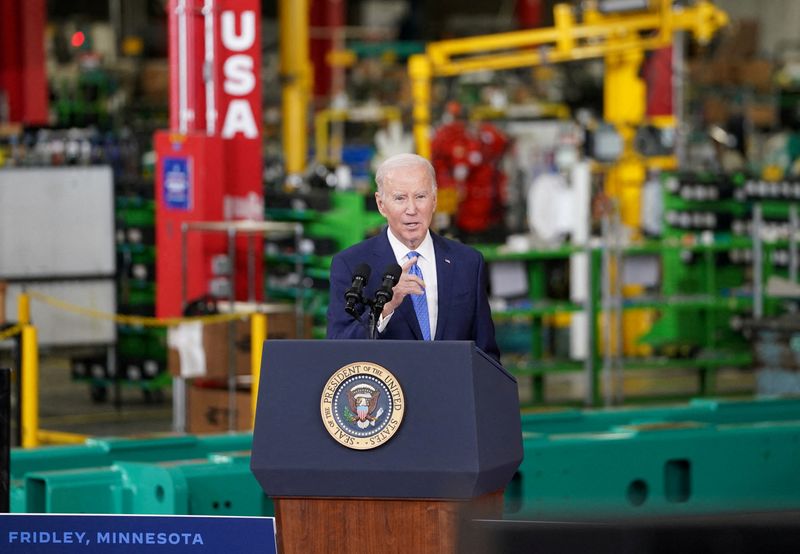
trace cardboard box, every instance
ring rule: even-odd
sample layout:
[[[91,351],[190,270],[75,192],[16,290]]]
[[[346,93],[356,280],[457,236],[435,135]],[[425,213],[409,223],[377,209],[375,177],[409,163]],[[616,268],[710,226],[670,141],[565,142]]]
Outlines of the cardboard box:
[[[169,90],[169,65],[167,59],[153,59],[143,63],[139,79],[139,84],[142,95],[149,99],[154,100],[167,101]]]
[[[187,418],[187,432],[195,434],[212,433],[223,433],[230,430],[229,425],[230,414],[228,388],[223,388],[202,386],[198,384],[192,384],[188,387],[187,396],[188,411]],[[250,390],[240,389],[235,392],[236,400],[236,418],[235,431],[246,431],[252,429],[252,414]]]
[[[770,128],[775,127],[778,123],[778,113],[775,106],[770,103],[753,103],[755,104],[748,105],[746,109],[747,118],[755,127],[762,128]]]
[[[722,30],[718,45],[714,54],[716,59],[724,59],[737,62],[746,59],[751,58],[757,55],[759,46],[759,22],[754,19],[741,19],[734,22]]]
[[[773,84],[773,73],[774,69],[773,65],[769,60],[761,59],[752,59],[743,63],[739,70],[739,82],[744,85],[751,87],[760,92],[765,92],[771,89]]]
[[[709,70],[710,63],[704,60],[693,59],[687,62],[688,76],[690,83],[698,85],[714,85],[712,72]]]
[[[738,81],[738,64],[725,59],[710,61],[706,66],[709,74],[709,84],[718,85],[735,85]]]
[[[726,124],[730,116],[730,108],[728,102],[721,98],[713,96],[710,96],[703,101],[703,115],[704,119],[707,124]]]
[[[224,377],[228,375],[228,369],[230,362],[230,348],[232,340],[235,351],[235,366],[237,375],[245,375],[250,373],[251,343],[250,320],[238,320],[232,323],[228,322],[213,323],[204,325],[203,332],[203,344],[206,357],[206,375],[210,377]]]
[[[227,377],[230,357],[231,323],[227,322],[204,324],[202,342],[206,357],[206,377]],[[251,371],[250,365],[251,359],[251,325],[249,317],[233,322],[235,337],[233,341],[235,349],[235,365],[237,375],[248,375]],[[270,314],[267,319],[267,327],[268,339],[272,340],[297,338],[296,325],[296,319],[293,313]],[[180,375],[180,360],[177,350],[170,349],[168,355],[168,365],[171,375]],[[310,316],[306,316],[305,326],[306,332],[305,338],[311,338],[311,330],[312,324]]]

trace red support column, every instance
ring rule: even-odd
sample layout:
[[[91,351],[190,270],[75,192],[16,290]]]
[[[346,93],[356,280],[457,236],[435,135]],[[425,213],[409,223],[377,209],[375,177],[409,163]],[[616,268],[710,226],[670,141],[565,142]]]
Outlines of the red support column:
[[[672,57],[673,49],[671,45],[667,47],[651,51],[643,64],[642,73],[647,85],[647,101],[646,116],[655,116],[674,115],[673,98],[673,82]]]
[[[346,8],[344,0],[312,0],[309,20],[312,31],[310,39],[309,51],[314,73],[314,98],[324,98],[338,92],[335,81],[334,70],[328,63],[328,53],[344,46],[343,28],[346,23]]]
[[[517,19],[519,29],[529,29],[541,27],[543,23],[545,4],[544,0],[517,0],[515,8],[515,12]]]
[[[262,64],[261,47],[261,0],[219,0],[218,37],[214,66],[217,77],[216,100],[218,115],[215,133],[223,139],[224,209],[225,218],[231,220],[264,220],[262,122],[262,90],[260,70]],[[236,245],[237,268],[236,299],[248,300],[247,265],[247,238],[241,236]],[[255,300],[263,300],[263,264],[255,263]],[[253,237],[253,247],[256,253],[262,252],[263,240],[259,237]],[[263,257],[258,255],[256,260],[261,261]]]
[[[180,262],[180,226],[187,221],[262,220],[264,215],[262,175],[261,42],[261,21],[260,0],[169,0],[170,120],[171,130],[156,133],[156,162],[157,316],[175,316],[180,312],[181,283],[184,277]],[[227,254],[225,238],[220,235],[191,236],[187,257],[187,301],[212,292],[210,282],[228,275],[213,275],[212,258]],[[249,300],[247,261],[247,236],[237,239],[235,299]],[[255,300],[263,300],[263,270],[259,262],[254,269]],[[261,253],[263,240],[256,236],[251,242],[255,252]]]
[[[48,120],[48,94],[44,50],[44,32],[46,20],[46,7],[45,0],[27,0],[23,2],[16,0],[0,0],[0,89],[4,94],[6,106],[0,106],[0,114],[7,108],[8,121],[32,125],[46,124]]]

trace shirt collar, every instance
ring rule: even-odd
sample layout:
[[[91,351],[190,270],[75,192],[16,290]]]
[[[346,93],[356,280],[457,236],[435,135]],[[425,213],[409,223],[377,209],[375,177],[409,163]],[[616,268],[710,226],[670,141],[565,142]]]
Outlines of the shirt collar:
[[[387,228],[387,234],[390,245],[396,258],[399,262],[407,260],[406,256],[411,250],[392,234],[391,228]],[[434,250],[433,243],[430,231],[428,230],[425,237],[422,242],[415,250],[424,260],[433,263],[434,257]]]

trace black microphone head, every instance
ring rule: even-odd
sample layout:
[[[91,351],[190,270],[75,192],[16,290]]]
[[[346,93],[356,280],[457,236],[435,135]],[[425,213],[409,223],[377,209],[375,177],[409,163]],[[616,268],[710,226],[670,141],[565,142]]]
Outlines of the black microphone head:
[[[353,274],[353,278],[358,277],[362,277],[365,282],[368,281],[371,274],[371,267],[365,263],[360,263],[356,268]]]
[[[402,270],[401,266],[396,263],[392,263],[387,266],[384,271],[384,275],[383,280],[391,279],[392,284],[395,285],[398,283]]]
[[[345,291],[345,311],[354,317],[358,318],[357,304],[362,302],[362,292],[368,282],[371,272],[371,267],[365,263],[361,263],[356,268],[353,274],[351,287]]]

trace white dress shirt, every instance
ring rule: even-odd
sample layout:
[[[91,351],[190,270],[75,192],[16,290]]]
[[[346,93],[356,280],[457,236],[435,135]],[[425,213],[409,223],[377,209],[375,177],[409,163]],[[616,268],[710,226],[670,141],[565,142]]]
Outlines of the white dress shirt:
[[[428,231],[422,243],[414,251],[418,252],[417,264],[423,276],[430,324],[430,334],[431,338],[435,337],[438,315],[438,285],[434,247],[430,231]],[[398,264],[402,267],[408,260],[408,254],[411,250],[392,234],[391,229],[387,229],[388,239]],[[377,328],[379,332],[383,332],[394,312],[386,317],[380,316]]]

